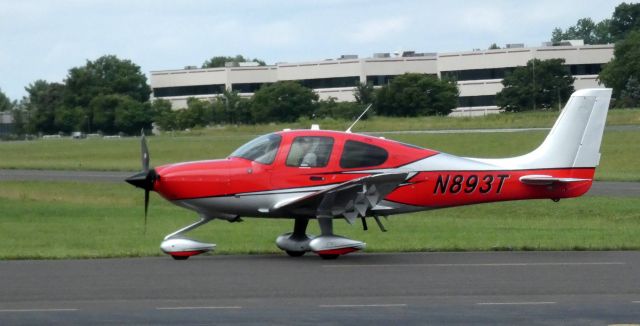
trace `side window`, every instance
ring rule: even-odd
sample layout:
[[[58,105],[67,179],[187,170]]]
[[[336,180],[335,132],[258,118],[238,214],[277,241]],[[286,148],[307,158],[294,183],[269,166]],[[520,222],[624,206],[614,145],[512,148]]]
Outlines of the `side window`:
[[[331,152],[333,147],[334,139],[330,137],[306,136],[301,137],[296,137],[293,142],[286,161],[286,166],[299,167],[323,167],[327,165],[330,157]]]
[[[343,168],[357,168],[375,166],[382,164],[387,160],[388,154],[386,150],[380,147],[361,142],[349,140],[345,142],[344,150],[340,159],[340,166]]]

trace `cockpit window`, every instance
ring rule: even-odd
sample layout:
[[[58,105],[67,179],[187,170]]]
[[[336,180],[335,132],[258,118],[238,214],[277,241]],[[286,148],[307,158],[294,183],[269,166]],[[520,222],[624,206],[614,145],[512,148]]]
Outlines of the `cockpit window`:
[[[388,154],[386,150],[380,147],[361,142],[348,140],[345,143],[342,155],[340,159],[340,166],[343,168],[358,168],[374,166],[382,164],[387,160]]]
[[[300,137],[296,137],[293,142],[286,161],[286,166],[301,167],[322,167],[326,166],[329,160],[334,141],[333,137],[307,136]]]
[[[238,157],[264,164],[269,164],[273,163],[282,139],[281,135],[275,134],[268,134],[254,139],[235,150],[230,156],[233,157]]]

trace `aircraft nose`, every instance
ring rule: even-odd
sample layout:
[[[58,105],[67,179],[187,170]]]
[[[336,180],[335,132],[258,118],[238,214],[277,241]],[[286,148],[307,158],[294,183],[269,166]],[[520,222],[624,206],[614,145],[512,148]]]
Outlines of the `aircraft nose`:
[[[124,180],[128,183],[136,187],[144,189],[150,191],[154,190],[154,184],[158,177],[157,173],[156,173],[155,169],[152,169],[147,172],[141,172],[134,175]]]

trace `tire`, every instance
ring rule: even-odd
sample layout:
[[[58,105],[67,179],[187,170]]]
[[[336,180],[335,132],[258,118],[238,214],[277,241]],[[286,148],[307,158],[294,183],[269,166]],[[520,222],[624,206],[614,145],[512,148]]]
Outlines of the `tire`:
[[[303,251],[292,251],[286,250],[286,252],[289,256],[294,257],[300,257],[302,256],[307,252]]]
[[[186,260],[190,257],[188,256],[178,256],[172,255],[172,258],[175,260]]]
[[[340,256],[337,254],[319,254],[320,257],[324,260],[334,260],[338,258]]]

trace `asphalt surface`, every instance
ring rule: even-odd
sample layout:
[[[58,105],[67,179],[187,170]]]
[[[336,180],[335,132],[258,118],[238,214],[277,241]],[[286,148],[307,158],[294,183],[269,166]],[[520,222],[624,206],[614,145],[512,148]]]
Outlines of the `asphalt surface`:
[[[136,172],[89,171],[57,170],[39,170],[17,169],[0,169],[0,181],[67,181],[90,182],[123,182],[128,177],[136,173]]]
[[[57,170],[32,170],[10,169],[0,169],[0,181],[66,181],[89,182],[124,182],[124,179],[132,175],[137,172],[116,172],[94,171],[79,171]],[[636,197],[640,196],[640,182],[610,182],[596,181],[587,195],[610,196]]]
[[[509,325],[535,324],[594,325],[640,323],[640,252],[483,252],[468,253],[351,254],[334,261],[322,260],[312,255],[296,258],[279,255],[249,256],[198,256],[185,261],[175,261],[167,257],[128,259],[35,261],[0,261],[0,325],[29,324],[229,324],[254,325],[277,324],[359,324],[382,325],[464,324]]]

